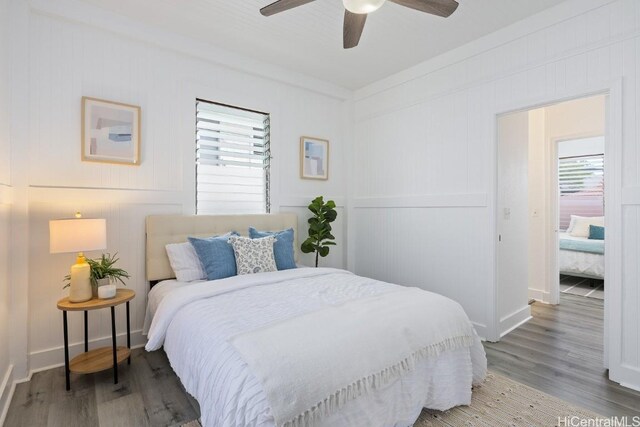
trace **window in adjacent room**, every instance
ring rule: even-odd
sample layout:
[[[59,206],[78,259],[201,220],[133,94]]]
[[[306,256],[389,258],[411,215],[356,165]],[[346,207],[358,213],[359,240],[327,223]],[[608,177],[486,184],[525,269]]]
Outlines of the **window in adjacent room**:
[[[559,184],[560,190],[559,199],[560,229],[565,231],[569,225],[571,215],[590,217],[599,217],[604,215],[604,137],[596,137],[576,140],[570,140],[559,142]]]
[[[270,149],[270,118],[269,114],[224,105],[197,99],[196,104],[196,214],[233,214],[268,213],[270,209],[269,197]]]

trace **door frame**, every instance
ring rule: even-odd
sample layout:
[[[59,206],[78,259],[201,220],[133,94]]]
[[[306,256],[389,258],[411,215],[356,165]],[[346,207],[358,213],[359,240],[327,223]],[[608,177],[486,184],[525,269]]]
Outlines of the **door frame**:
[[[493,262],[491,274],[492,285],[489,297],[490,308],[486,338],[490,341],[499,341],[498,284],[497,278],[498,260],[498,211],[497,207],[498,177],[498,117],[504,114],[521,111],[526,111],[567,101],[602,94],[606,95],[605,109],[606,113],[605,138],[605,168],[608,172],[605,193],[605,204],[607,211],[605,218],[605,226],[608,230],[605,246],[605,282],[604,325],[604,364],[609,370],[609,378],[619,383],[623,381],[624,367],[622,361],[622,337],[620,333],[622,329],[622,161],[622,112],[623,106],[622,79],[617,79],[609,82],[571,88],[554,95],[546,94],[533,96],[523,100],[506,102],[494,111],[493,118],[492,164],[490,168],[492,175],[492,186],[489,203],[492,236],[491,255]]]

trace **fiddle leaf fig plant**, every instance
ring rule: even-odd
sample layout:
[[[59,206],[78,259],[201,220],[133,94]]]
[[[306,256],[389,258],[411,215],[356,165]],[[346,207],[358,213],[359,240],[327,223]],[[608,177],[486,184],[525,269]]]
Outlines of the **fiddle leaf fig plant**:
[[[337,217],[336,206],[334,201],[330,200],[325,203],[321,195],[312,201],[308,208],[312,212],[313,216],[308,220],[309,226],[309,237],[302,243],[301,247],[302,253],[311,253],[315,252],[315,266],[318,267],[319,257],[326,257],[330,251],[330,246],[336,246],[335,239],[331,232],[332,230],[331,223],[335,221]]]

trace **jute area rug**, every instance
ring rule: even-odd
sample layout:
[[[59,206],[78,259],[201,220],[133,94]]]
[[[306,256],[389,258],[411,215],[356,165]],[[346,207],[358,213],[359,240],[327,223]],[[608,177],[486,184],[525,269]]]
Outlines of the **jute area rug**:
[[[595,413],[572,405],[566,402],[514,381],[490,371],[486,380],[481,386],[474,387],[470,406],[460,406],[444,412],[428,410],[424,409],[414,427],[554,427],[570,425],[567,420],[571,418],[583,420],[594,420],[602,417]],[[182,427],[201,427],[198,419],[182,425]]]

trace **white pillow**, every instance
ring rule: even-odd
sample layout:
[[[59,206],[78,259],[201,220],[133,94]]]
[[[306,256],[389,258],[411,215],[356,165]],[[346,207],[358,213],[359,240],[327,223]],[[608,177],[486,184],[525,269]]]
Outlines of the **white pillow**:
[[[604,223],[604,218],[603,216],[599,217],[586,217],[574,215],[571,215],[570,223],[567,229],[566,228],[566,233],[571,233],[575,225],[576,220],[581,219],[585,219],[597,221],[602,221],[603,225]],[[594,223],[593,225],[599,225]]]
[[[575,216],[571,215],[571,223],[568,232],[571,236],[576,237],[581,237],[588,238],[590,230],[590,225],[604,226],[604,217],[585,217]]]
[[[244,237],[230,236],[229,241],[233,248],[236,260],[237,275],[243,275],[256,273],[277,271],[277,267],[275,262],[273,246],[276,240],[275,236],[270,236],[254,239]]]
[[[170,264],[175,274],[178,281],[185,282],[189,282],[197,280],[207,279],[207,275],[201,263],[193,246],[188,242],[183,243],[171,244],[165,245]]]

